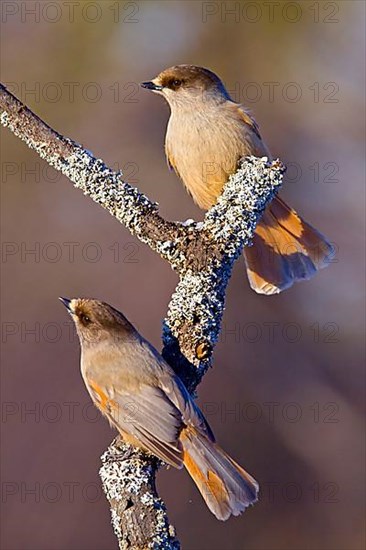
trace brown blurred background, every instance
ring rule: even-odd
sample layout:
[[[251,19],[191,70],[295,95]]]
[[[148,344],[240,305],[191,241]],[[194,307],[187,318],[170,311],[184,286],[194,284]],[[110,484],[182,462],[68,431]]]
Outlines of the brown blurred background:
[[[207,66],[220,75],[235,99],[251,108],[273,153],[290,165],[283,196],[337,245],[335,263],[311,280],[275,297],[261,297],[249,289],[241,260],[237,264],[230,284],[221,340],[216,350],[215,366],[199,388],[199,402],[223,447],[258,479],[262,489],[260,502],[240,517],[221,524],[210,514],[186,472],[166,470],[159,474],[158,485],[184,548],[192,550],[319,550],[357,550],[364,547],[363,312],[364,235],[363,168],[364,142],[364,1],[326,2],[156,2],[2,2],[2,81],[54,128],[84,145],[109,164],[124,169],[126,179],[159,203],[163,215],[169,219],[203,218],[174,175],[167,170],[163,147],[168,108],[161,99],[137,86],[171,64],[192,63]],[[2,130],[2,352],[1,375],[2,407],[2,549],[7,550],[115,550],[107,503],[100,491],[98,472],[101,456],[114,434],[91,406],[79,372],[79,348],[68,317],[57,296],[88,296],[103,299],[121,309],[160,350],[161,323],[177,279],[166,263],[132,237],[123,227],[44,163],[6,130]]]

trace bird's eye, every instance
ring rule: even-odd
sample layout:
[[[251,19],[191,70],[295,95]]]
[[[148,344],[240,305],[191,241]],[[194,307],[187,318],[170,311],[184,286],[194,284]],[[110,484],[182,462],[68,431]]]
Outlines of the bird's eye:
[[[80,320],[83,325],[87,325],[91,323],[91,319],[86,315],[85,314],[81,314],[79,318],[80,318]]]
[[[176,79],[171,82],[171,86],[174,88],[177,88],[182,85],[183,81],[178,79]]]

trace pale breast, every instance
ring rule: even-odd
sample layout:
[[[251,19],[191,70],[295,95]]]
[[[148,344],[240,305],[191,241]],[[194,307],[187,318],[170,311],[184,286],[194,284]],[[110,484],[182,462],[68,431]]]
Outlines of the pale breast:
[[[258,139],[250,127],[244,123],[235,110],[226,108],[221,105],[217,105],[211,108],[205,108],[192,113],[172,113],[168,125],[166,139],[166,153],[169,161],[183,181],[185,186],[197,204],[203,209],[207,209],[214,204],[230,174],[235,172],[238,160],[243,156],[254,153],[255,146],[254,141]]]

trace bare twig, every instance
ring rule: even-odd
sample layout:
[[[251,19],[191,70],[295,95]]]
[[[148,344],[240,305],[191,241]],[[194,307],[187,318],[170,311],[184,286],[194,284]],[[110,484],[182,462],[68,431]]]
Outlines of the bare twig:
[[[170,302],[163,330],[163,355],[184,381],[192,393],[211,364],[213,348],[218,338],[225,301],[225,293],[233,265],[245,245],[250,245],[256,225],[267,203],[271,200],[281,184],[285,168],[280,161],[269,162],[267,158],[250,157],[242,160],[239,170],[230,178],[217,202],[207,213],[203,223],[188,222],[184,223],[166,221],[159,215],[157,206],[135,188],[123,181],[121,172],[115,172],[81,146],[57,133],[0,85],[0,121],[52,166],[70,179],[76,187],[106,209],[135,235],[169,262],[179,275],[179,282]],[[176,549],[180,546],[173,529],[169,524],[164,504],[158,496],[155,487],[155,474],[159,464],[156,459],[122,442],[118,437],[103,455],[100,473],[104,490],[111,506],[112,523],[121,549],[136,548]]]

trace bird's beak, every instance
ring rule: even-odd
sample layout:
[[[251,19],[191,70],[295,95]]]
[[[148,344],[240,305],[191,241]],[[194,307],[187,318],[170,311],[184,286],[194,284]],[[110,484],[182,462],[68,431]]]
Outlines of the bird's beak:
[[[67,309],[70,314],[72,314],[74,313],[71,307],[71,303],[72,301],[70,299],[62,297],[59,297],[59,299]]]
[[[139,85],[142,87],[153,91],[159,91],[163,90],[163,86],[158,85],[152,81],[146,81],[148,82],[143,82]]]

